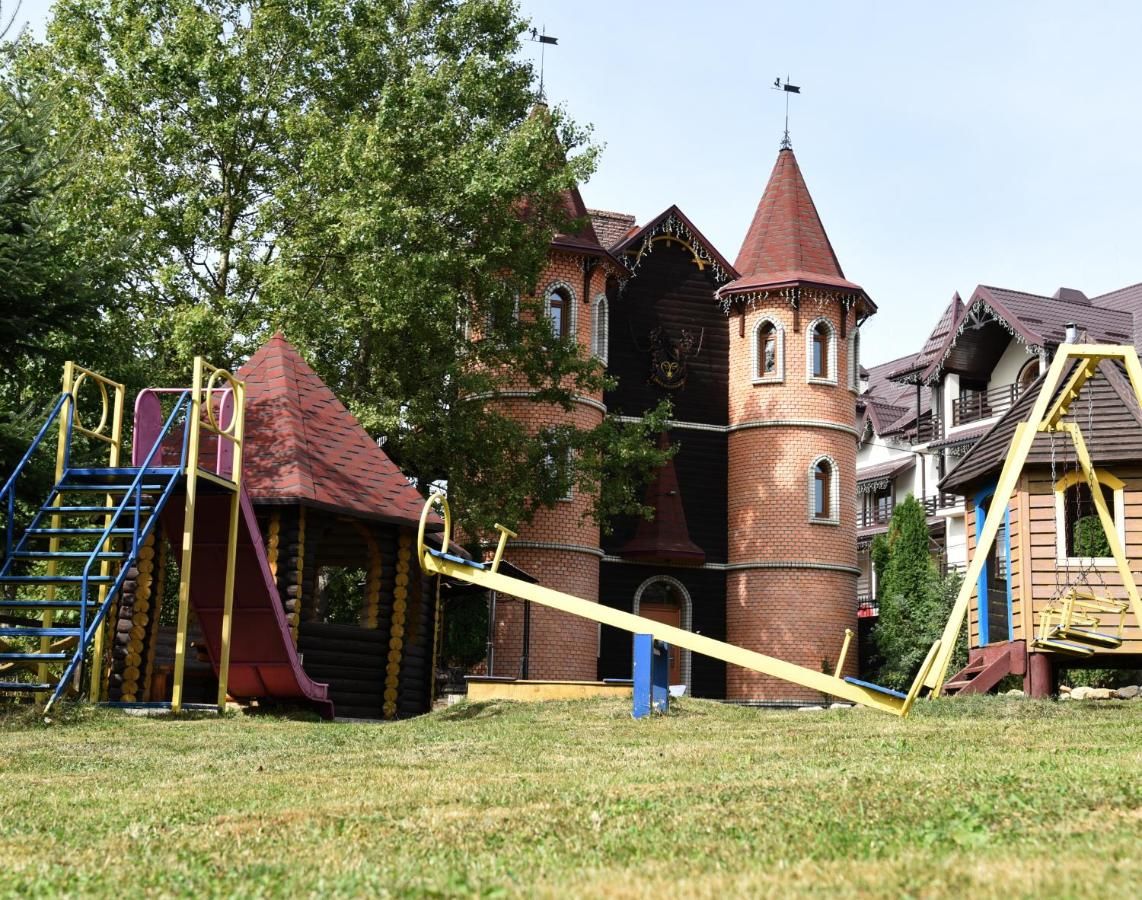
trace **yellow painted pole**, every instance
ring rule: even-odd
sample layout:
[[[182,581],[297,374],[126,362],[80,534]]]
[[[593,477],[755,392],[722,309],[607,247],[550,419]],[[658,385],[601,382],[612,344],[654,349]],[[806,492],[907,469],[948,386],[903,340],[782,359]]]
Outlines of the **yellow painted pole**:
[[[243,456],[245,384],[230,378],[234,408],[232,424],[233,430],[233,469],[231,475],[234,486],[230,507],[224,601],[220,640],[219,679],[217,701],[220,713],[225,710],[229,675],[237,544],[241,495],[241,483]],[[219,435],[219,442],[226,439]]]
[[[106,632],[111,623],[106,619],[96,631],[93,639],[89,694],[91,702],[98,702],[100,698],[104,669],[104,648]],[[122,438],[122,424],[124,407],[125,389],[122,385],[115,385],[109,453],[109,467],[118,468],[121,460]],[[98,606],[101,607],[106,600],[109,585],[104,581],[100,583],[98,594]],[[110,574],[112,566],[110,559],[103,559],[100,565],[100,574],[103,580]],[[111,510],[118,504],[109,493],[105,498],[105,505]],[[99,549],[109,553],[114,545],[109,537]],[[110,526],[114,515],[110,511],[104,516],[105,527]]]
[[[843,668],[851,643],[853,637],[853,633],[852,629],[846,628],[845,630],[843,643],[834,672],[834,677],[841,678],[842,676]]]
[[[58,484],[63,475],[68,446],[67,405],[71,404],[70,415],[75,416],[75,398],[72,396],[61,408],[61,415],[58,425],[57,454],[55,470],[55,483]],[[58,570],[57,562],[54,556],[60,549],[60,539],[58,535],[52,535],[49,540],[49,551],[53,556],[47,561],[46,572],[48,576],[54,576]],[[62,393],[72,395],[75,364],[70,360],[65,362],[62,381]],[[54,622],[54,610],[49,608],[43,611],[41,618],[42,627],[51,628]],[[48,664],[42,661],[37,668],[37,681],[42,684],[48,681]],[[39,653],[51,653],[51,638],[41,636]],[[56,599],[57,587],[49,583],[46,587],[46,598],[49,603]],[[61,528],[61,517],[54,513],[51,518],[51,529]],[[43,703],[46,699],[46,694],[40,693],[35,696],[36,703]],[[61,505],[61,497],[57,494],[51,504],[57,507]]]
[[[190,595],[199,446],[201,425],[201,412],[203,381],[203,357],[196,357],[194,363],[191,399],[187,425],[189,429],[186,468],[184,524],[180,562],[179,602],[176,634],[174,667],[172,675],[172,712],[177,713],[181,712],[183,689]]]

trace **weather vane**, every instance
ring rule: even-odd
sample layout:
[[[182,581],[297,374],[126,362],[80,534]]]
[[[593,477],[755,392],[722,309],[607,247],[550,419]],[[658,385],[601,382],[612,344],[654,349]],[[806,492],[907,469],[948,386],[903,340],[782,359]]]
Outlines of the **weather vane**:
[[[530,30],[530,41],[540,43],[541,47],[540,75],[539,92],[539,101],[545,101],[544,88],[544,67],[545,45],[557,45],[558,41],[556,37],[550,36],[544,33],[545,26],[541,29],[537,29],[533,27]]]
[[[781,149],[792,149],[789,131],[789,95],[795,93],[800,94],[800,87],[789,83],[788,76],[783,83],[779,75],[772,84],[772,90],[784,91],[786,103],[784,136],[780,145]]]

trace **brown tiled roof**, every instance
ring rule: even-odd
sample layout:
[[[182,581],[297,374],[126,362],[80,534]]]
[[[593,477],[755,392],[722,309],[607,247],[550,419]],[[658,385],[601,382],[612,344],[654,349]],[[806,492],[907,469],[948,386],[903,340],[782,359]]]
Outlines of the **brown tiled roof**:
[[[1142,349],[1142,283],[1125,287],[1091,299],[1092,306],[1118,310],[1132,315],[1134,338],[1134,345],[1136,349]]]
[[[1065,325],[1070,322],[1076,323],[1081,330],[1086,330],[1090,342],[1119,344],[1133,342],[1133,323],[1130,315],[1117,309],[1093,306],[1090,302],[1072,301],[984,285],[980,285],[974,294],[970,306],[982,301],[994,311],[1000,313],[1027,343],[1042,346],[1046,344],[1059,344],[1065,340]]]
[[[1078,423],[1093,460],[1098,465],[1142,459],[1142,415],[1126,377],[1117,363],[1102,361],[1099,366],[1099,374],[1084,386],[1065,420]],[[1007,456],[1016,425],[1028,417],[1040,391],[1041,379],[1032,385],[968,452],[940,484],[940,491],[965,494],[975,485],[997,476]],[[1027,460],[1028,464],[1051,465],[1051,436],[1039,433],[1035,438]],[[1075,465],[1073,446],[1068,435],[1055,435],[1055,462],[1061,476],[1063,468]],[[1067,382],[1063,377],[1060,388]]]
[[[601,244],[607,248],[613,248],[636,227],[636,217],[629,214],[602,210],[588,209],[595,232]]]
[[[423,499],[384,452],[286,339],[279,333],[257,350],[235,375],[247,384],[246,447],[244,458],[244,483],[255,503],[297,503],[399,524],[418,523]]]
[[[741,277],[721,289],[722,296],[801,283],[807,283],[859,293],[868,304],[870,312],[876,310],[858,285],[846,279],[822,223],[792,150],[786,148],[781,150],[743,242],[734,266]]]
[[[957,326],[963,316],[964,308],[959,293],[955,292],[920,352],[907,359],[899,366],[888,374],[889,378],[906,382],[921,380],[925,370],[942,359],[947,347],[954,339]]]
[[[893,477],[906,469],[914,467],[916,462],[916,457],[911,453],[905,456],[872,466],[857,469],[856,475],[858,484]]]

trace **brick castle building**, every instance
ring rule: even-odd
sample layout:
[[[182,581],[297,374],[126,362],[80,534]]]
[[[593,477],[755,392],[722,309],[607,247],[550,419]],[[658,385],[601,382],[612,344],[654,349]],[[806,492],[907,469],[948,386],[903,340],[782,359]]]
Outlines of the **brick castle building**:
[[[538,517],[509,548],[508,559],[549,586],[803,665],[832,670],[847,627],[857,627],[855,420],[860,325],[876,308],[861,287],[845,278],[790,147],[783,145],[733,266],[676,206],[642,226],[625,214],[586,209],[577,189],[566,200],[583,225],[576,234],[556,236],[540,288],[554,330],[573,337],[603,360],[619,386],[602,396],[579,396],[572,413],[538,407],[521,392],[500,398],[536,429],[572,418],[584,427],[597,424],[606,413],[639,416],[667,395],[674,405],[669,430],[660,440],[679,449],[647,490],[654,520],[617,520],[605,536],[583,516],[589,499],[572,495]],[[494,605],[492,675],[549,679],[630,677],[629,634],[501,597]],[[767,701],[820,699],[800,688],[681,650],[671,661],[671,680],[698,696]]]

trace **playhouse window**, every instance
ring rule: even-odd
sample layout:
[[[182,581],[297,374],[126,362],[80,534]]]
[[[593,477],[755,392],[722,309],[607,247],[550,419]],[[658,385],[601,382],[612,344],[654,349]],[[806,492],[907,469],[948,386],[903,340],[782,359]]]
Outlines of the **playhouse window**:
[[[1055,486],[1057,552],[1060,560],[1095,560],[1111,564],[1113,558],[1108,539],[1100,521],[1090,488],[1080,472],[1075,472],[1058,481]],[[1120,543],[1124,543],[1124,518],[1123,483],[1108,472],[1096,471],[1102,498],[1112,517]]]

